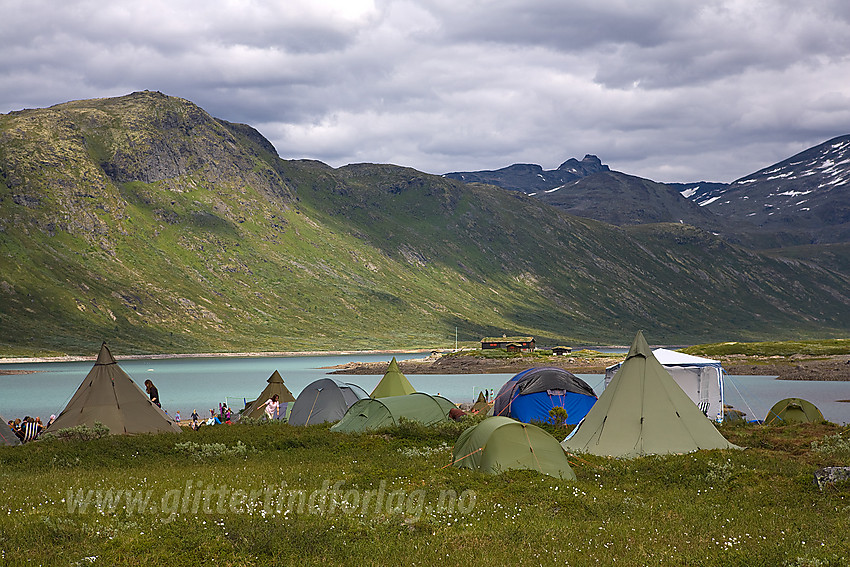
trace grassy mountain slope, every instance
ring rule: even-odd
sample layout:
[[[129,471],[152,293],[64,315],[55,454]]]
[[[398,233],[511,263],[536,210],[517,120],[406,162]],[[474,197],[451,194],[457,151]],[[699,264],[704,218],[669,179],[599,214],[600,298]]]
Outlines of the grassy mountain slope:
[[[449,346],[457,326],[462,342],[503,333],[536,335],[540,342],[625,342],[641,327],[654,342],[690,342],[846,334],[850,321],[847,278],[799,260],[769,258],[728,245],[709,234],[683,225],[648,225],[624,229],[572,216],[519,193],[472,186],[400,167],[364,164],[335,169],[314,161],[280,161],[271,145],[252,128],[215,119],[188,101],[144,91],[115,99],[81,101],[0,116],[0,353],[90,353],[106,338],[118,352],[254,351]]]

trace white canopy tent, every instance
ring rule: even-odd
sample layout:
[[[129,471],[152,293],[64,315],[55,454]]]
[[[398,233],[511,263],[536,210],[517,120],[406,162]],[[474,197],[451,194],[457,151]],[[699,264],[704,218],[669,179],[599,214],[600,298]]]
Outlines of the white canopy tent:
[[[709,419],[713,419],[719,422],[723,421],[724,395],[724,371],[719,361],[690,355],[662,348],[651,351],[656,358],[688,396]],[[605,379],[606,388],[621,365],[619,363],[606,368]]]

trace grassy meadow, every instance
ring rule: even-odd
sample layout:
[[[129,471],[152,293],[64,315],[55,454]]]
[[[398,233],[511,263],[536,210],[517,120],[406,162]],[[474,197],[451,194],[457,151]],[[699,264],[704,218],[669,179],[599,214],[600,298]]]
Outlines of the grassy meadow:
[[[458,564],[535,565],[653,565],[842,566],[850,563],[850,483],[819,490],[812,481],[815,469],[849,463],[850,431],[832,424],[781,427],[723,426],[722,433],[745,451],[706,451],[692,454],[624,460],[572,455],[577,481],[566,481],[527,471],[513,471],[492,477],[447,466],[456,437],[469,423],[430,428],[405,423],[373,434],[351,435],[332,433],[327,426],[293,427],[283,424],[217,426],[184,433],[76,440],[49,439],[18,447],[0,447],[0,565],[145,565],[214,563],[218,566],[288,564],[433,565]]]

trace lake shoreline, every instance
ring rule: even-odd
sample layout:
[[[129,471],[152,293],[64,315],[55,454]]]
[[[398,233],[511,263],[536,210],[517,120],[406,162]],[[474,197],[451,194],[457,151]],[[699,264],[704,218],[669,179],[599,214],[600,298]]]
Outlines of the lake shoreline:
[[[393,349],[391,350],[346,350],[324,351],[291,351],[269,352],[241,352],[219,353],[182,353],[127,355],[113,355],[117,361],[128,360],[158,360],[181,359],[214,358],[262,358],[285,357],[317,356],[358,355],[389,354],[425,353],[432,353],[435,349]],[[97,353],[90,356],[67,355],[65,356],[0,358],[0,365],[7,364],[25,364],[63,362],[94,362],[97,358]],[[37,371],[21,371],[0,368],[0,374],[14,374],[31,373]]]
[[[505,374],[516,373],[534,366],[548,366],[559,367],[576,374],[604,374],[608,366],[621,362],[625,355],[620,354],[607,357],[588,358],[565,356],[550,356],[543,359],[533,356],[510,358],[485,358],[474,356],[435,356],[422,359],[398,361],[398,366],[403,373],[412,375],[425,374],[485,374],[494,373]],[[850,381],[850,355],[774,357],[744,357],[740,355],[718,357],[728,375],[739,375],[776,376],[778,380],[828,381],[833,382]],[[386,370],[386,363],[364,362],[350,362],[331,368],[330,374],[353,375],[382,375]]]
[[[623,355],[588,358],[565,356],[549,356],[545,361],[535,357],[521,357],[506,359],[491,359],[472,356],[444,356],[439,354],[421,359],[399,361],[401,372],[408,374],[503,374],[515,373],[532,366],[558,366],[574,373],[587,374],[604,373],[606,367],[622,361]],[[778,380],[842,381],[850,381],[850,355],[773,357],[749,357],[742,355],[731,355],[718,357],[727,373],[734,375],[776,375]],[[262,352],[199,353],[146,354],[142,355],[115,355],[117,361],[140,360],[255,358],[328,356],[384,355],[434,353],[440,349],[396,349]],[[95,362],[96,355],[84,356],[31,357],[0,358],[0,375],[30,374],[40,371],[3,368],[4,364],[25,364],[59,362]],[[330,374],[353,375],[382,375],[386,370],[386,362],[350,362],[345,364],[328,368]]]

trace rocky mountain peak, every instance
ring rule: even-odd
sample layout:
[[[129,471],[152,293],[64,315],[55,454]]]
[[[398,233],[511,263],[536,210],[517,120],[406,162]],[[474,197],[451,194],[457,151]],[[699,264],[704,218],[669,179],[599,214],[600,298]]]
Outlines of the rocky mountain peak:
[[[603,171],[610,171],[609,167],[603,164],[597,156],[592,154],[586,154],[581,161],[571,158],[561,164],[557,169],[560,171],[566,171],[582,177]]]

